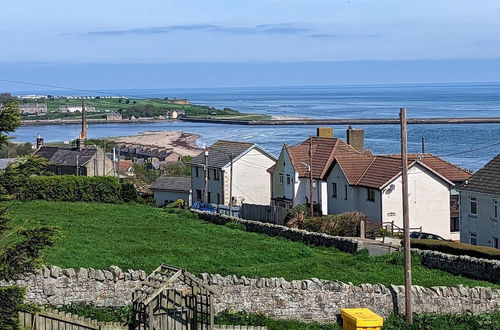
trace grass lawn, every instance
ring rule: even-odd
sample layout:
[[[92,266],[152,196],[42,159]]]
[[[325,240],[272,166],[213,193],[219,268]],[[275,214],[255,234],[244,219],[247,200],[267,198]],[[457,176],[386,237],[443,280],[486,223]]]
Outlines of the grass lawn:
[[[202,272],[243,275],[251,277],[283,277],[289,280],[315,277],[323,279],[357,283],[403,284],[402,254],[373,257],[362,254],[352,255],[330,249],[310,246],[300,243],[203,222],[187,211],[178,211],[171,213],[149,206],[129,204],[112,204],[32,201],[34,202],[10,202],[10,211],[16,225],[32,226],[41,225],[59,226],[62,230],[62,236],[54,246],[44,251],[45,262],[63,267],[90,267],[102,269],[115,265],[125,269],[143,269],[148,273],[162,262],[185,268],[194,273]],[[468,279],[437,270],[431,270],[421,266],[415,257],[413,272],[414,284],[426,286],[451,286],[456,285],[500,287],[488,282]]]

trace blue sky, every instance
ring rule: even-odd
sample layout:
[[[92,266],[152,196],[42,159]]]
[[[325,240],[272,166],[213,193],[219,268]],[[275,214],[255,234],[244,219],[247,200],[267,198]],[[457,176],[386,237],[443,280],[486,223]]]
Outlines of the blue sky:
[[[147,82],[163,83],[169,87],[326,84],[392,82],[493,81],[500,71],[496,66],[487,71],[483,68],[500,58],[500,2],[496,0],[349,0],[226,0],[194,1],[146,0],[142,1],[92,0],[79,1],[55,0],[19,0],[3,2],[0,14],[0,78],[72,85],[88,88],[96,85],[100,88],[153,88]],[[117,76],[116,66],[134,73],[129,79],[137,81],[138,86]],[[200,78],[200,64],[207,75]],[[75,79],[63,79],[73,71]],[[186,79],[184,75],[197,75],[196,79]],[[141,68],[148,72],[148,77],[141,75]],[[0,88],[12,88],[0,82]],[[324,65],[324,70],[318,68],[317,62]],[[150,69],[156,63],[159,70]],[[458,76],[454,70],[463,70]],[[374,73],[383,74],[373,78]]]

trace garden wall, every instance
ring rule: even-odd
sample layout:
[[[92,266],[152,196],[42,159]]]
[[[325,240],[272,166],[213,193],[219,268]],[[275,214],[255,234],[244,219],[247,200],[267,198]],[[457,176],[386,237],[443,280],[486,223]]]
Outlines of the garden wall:
[[[221,294],[215,298],[217,313],[226,309],[241,310],[249,312],[260,312],[274,318],[325,321],[335,320],[342,307],[367,307],[384,316],[388,315],[394,311],[404,311],[404,286],[389,286],[365,284],[357,286],[336,281],[325,281],[316,279],[287,281],[282,278],[254,278],[201,274],[203,281],[217,289]],[[125,271],[113,266],[108,270],[82,269],[63,269],[53,266],[42,269],[38,274],[28,276],[16,283],[26,287],[27,300],[34,303],[60,305],[75,302],[91,302],[97,305],[125,305],[131,303],[131,294],[134,289],[146,276],[145,272],[131,270]],[[488,288],[446,287],[425,288],[413,285],[414,311],[418,313],[426,312],[437,313],[461,313],[469,310],[476,314],[487,311],[500,310],[500,290]]]
[[[416,252],[421,255],[423,265],[429,268],[440,269],[453,274],[470,278],[484,280],[495,283],[500,283],[500,261],[472,257],[465,255],[458,255],[446,254],[441,252],[426,250],[412,249],[412,252]]]
[[[364,248],[363,244],[361,241],[351,238],[327,235],[327,234],[305,231],[306,230],[295,229],[284,226],[244,219],[208,212],[203,212],[194,210],[192,211],[198,214],[199,219],[221,225],[224,225],[230,222],[239,223],[246,226],[247,231],[261,233],[271,236],[277,236],[296,241],[300,241],[309,244],[329,247],[333,247],[345,252],[352,253],[356,252]]]

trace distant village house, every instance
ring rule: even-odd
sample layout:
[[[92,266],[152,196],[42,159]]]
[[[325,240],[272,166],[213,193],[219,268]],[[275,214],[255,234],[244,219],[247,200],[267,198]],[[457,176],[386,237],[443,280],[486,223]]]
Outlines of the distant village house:
[[[159,177],[153,184],[149,189],[153,192],[157,207],[163,207],[180,199],[184,200],[186,206],[191,206],[191,177]]]
[[[21,114],[29,115],[33,115],[33,114],[37,115],[46,114],[47,112],[47,105],[44,103],[24,103],[20,105],[19,106],[19,107]]]
[[[71,113],[82,112],[82,106],[78,105],[73,106],[71,105],[65,105],[58,108],[58,112],[63,113]],[[85,105],[85,111],[88,112],[95,112],[96,110],[95,106],[90,105],[86,104],[88,105]]]
[[[115,112],[110,113],[106,114],[106,119],[107,121],[111,121],[122,120],[122,114]]]

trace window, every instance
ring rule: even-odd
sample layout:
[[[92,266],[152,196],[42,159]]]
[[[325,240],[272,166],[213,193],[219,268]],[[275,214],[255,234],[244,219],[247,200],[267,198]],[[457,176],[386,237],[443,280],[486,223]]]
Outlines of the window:
[[[470,214],[476,215],[477,213],[477,201],[476,197],[471,197],[470,200]]]
[[[211,192],[208,192],[207,197],[207,203],[211,203]]]
[[[460,231],[459,218],[457,217],[455,217],[450,219],[450,231],[452,232],[456,232]]]
[[[473,245],[477,245],[477,233],[475,233],[471,232],[470,235],[470,244]]]
[[[283,179],[283,173],[279,173],[279,183],[282,184],[283,184],[284,180]]]
[[[221,204],[220,193],[217,193],[217,204]]]
[[[197,167],[195,167],[195,177],[199,177],[199,168]]]
[[[367,200],[370,201],[375,201],[375,189],[371,188],[368,188],[367,193]]]
[[[286,184],[289,185],[291,184],[291,178],[289,174],[286,174]]]
[[[337,198],[337,184],[336,182],[332,182],[332,197]]]
[[[214,176],[214,180],[215,180],[219,181],[220,179],[220,175],[218,170],[216,169],[213,170]]]
[[[497,200],[493,200],[493,217],[494,219],[498,219],[498,202]]]
[[[498,237],[494,237],[493,235],[492,240],[492,246],[493,248],[497,248],[498,250],[499,246],[498,241]]]
[[[345,200],[349,199],[348,198],[348,186],[346,185],[344,185],[345,191]]]
[[[202,199],[202,191],[198,189],[196,191],[196,199],[197,201],[201,201]]]

